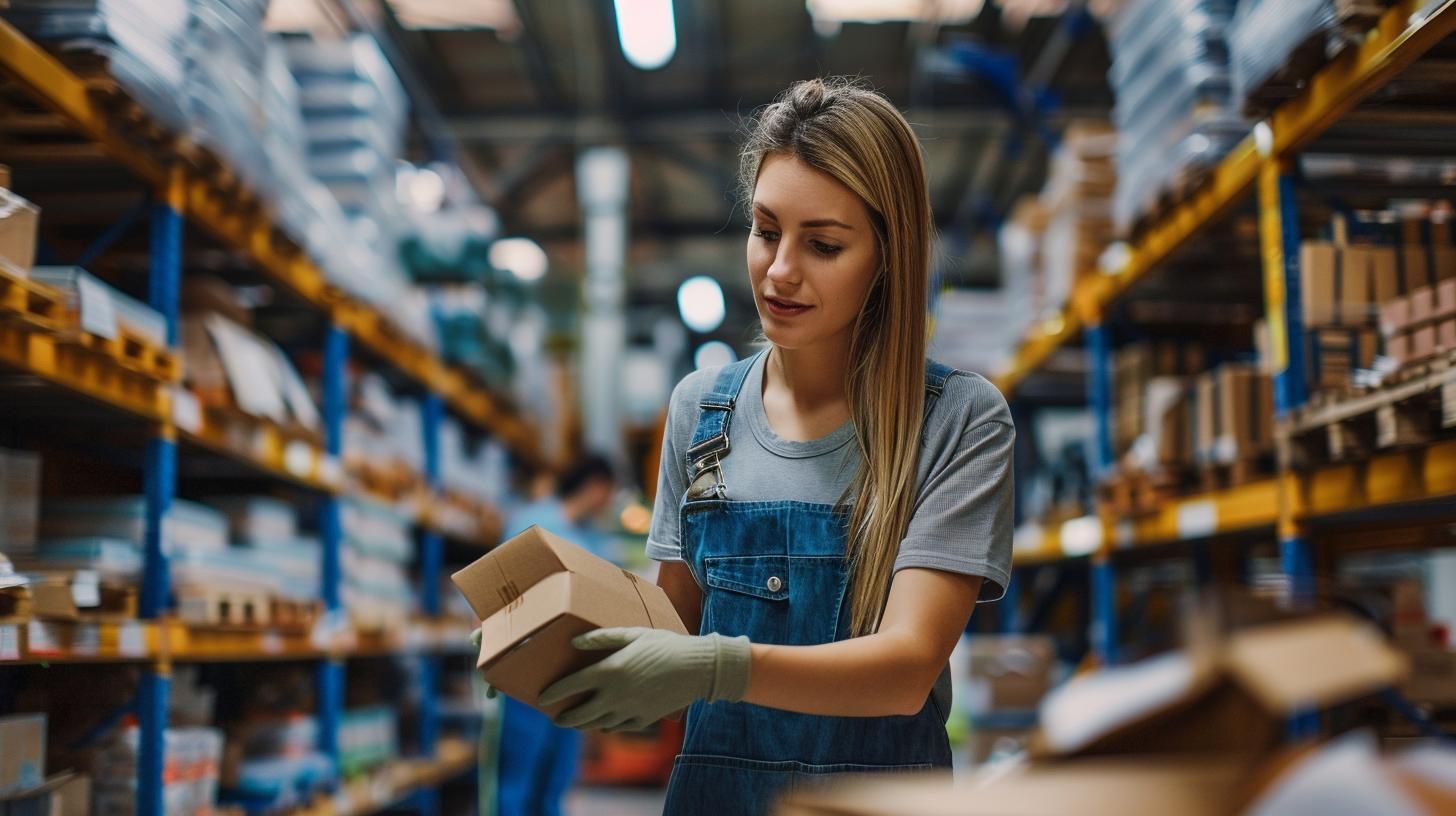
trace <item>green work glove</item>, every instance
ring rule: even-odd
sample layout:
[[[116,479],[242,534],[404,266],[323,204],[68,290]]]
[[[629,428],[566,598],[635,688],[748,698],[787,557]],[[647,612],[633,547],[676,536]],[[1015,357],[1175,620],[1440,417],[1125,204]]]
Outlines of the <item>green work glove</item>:
[[[482,630],[478,626],[470,635],[471,642],[478,656],[482,640]],[[482,681],[485,688],[485,694],[488,699],[495,699],[498,693],[495,687],[486,682]]]
[[[591,730],[641,730],[699,700],[739,702],[746,692],[750,677],[751,647],[747,637],[731,638],[717,634],[691,636],[647,628],[598,629],[573,639],[573,646],[582,651],[618,650],[601,661],[563,679],[544,690],[537,703],[546,708],[583,692],[590,695],[586,701],[560,714],[555,721],[558,726]]]

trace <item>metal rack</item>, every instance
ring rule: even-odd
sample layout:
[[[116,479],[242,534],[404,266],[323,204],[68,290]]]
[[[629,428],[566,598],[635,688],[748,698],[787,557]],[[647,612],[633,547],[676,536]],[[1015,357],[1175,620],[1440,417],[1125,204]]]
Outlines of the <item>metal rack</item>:
[[[1204,235],[1220,219],[1255,196],[1258,205],[1265,306],[1275,359],[1276,418],[1281,447],[1288,446],[1291,413],[1306,403],[1302,343],[1297,182],[1291,169],[1304,149],[1456,31],[1456,1],[1402,0],[1388,9],[1364,40],[1316,72],[1300,95],[1280,106],[1216,167],[1205,184],[1161,215],[1129,246],[1121,266],[1081,277],[1062,313],[1035,325],[994,381],[1009,396],[1058,349],[1081,337],[1089,358],[1087,400],[1093,416],[1093,475],[1105,474],[1112,465],[1111,345],[1103,317],[1180,249]],[[1395,453],[1379,453],[1365,462],[1297,468],[1281,455],[1278,476],[1241,486],[1167,501],[1154,514],[1134,519],[1117,517],[1104,508],[1091,542],[1083,519],[1076,536],[1069,536],[1066,525],[1049,529],[1030,526],[1019,532],[1015,564],[1023,569],[1090,559],[1088,595],[1094,657],[1103,662],[1117,662],[1117,552],[1194,541],[1199,581],[1207,580],[1207,543],[1253,533],[1274,533],[1279,541],[1282,570],[1296,599],[1310,594],[1315,577],[1314,533],[1322,524],[1354,515],[1373,522],[1414,506],[1456,499],[1456,444],[1446,439]],[[1040,607],[1052,599],[1032,599]]]
[[[405,777],[344,808],[329,802],[314,809],[318,813],[370,813],[408,798],[422,814],[439,812],[438,785],[474,766],[474,750],[440,752],[437,701],[442,656],[468,646],[468,635],[441,620],[440,590],[446,533],[437,523],[440,480],[439,434],[446,409],[506,443],[524,461],[537,459],[533,429],[469,376],[398,332],[384,314],[328,286],[316,265],[282,239],[264,211],[242,206],[176,149],[145,148],[124,137],[82,79],[0,19],[0,73],[59,116],[68,128],[151,190],[148,302],[166,318],[169,348],[156,353],[175,358],[178,343],[183,231],[192,224],[247,258],[260,273],[325,317],[327,326],[323,350],[323,446],[289,437],[282,429],[261,421],[262,444],[241,448],[190,410],[174,388],[182,378],[179,364],[154,377],[128,369],[128,361],[90,354],[83,365],[71,363],[52,337],[13,320],[0,321],[0,364],[143,420],[148,430],[143,466],[146,529],[139,620],[122,623],[31,623],[0,626],[0,666],[27,663],[133,663],[143,667],[136,704],[140,730],[137,813],[150,816],[163,813],[164,738],[173,664],[196,662],[315,661],[321,751],[336,759],[348,659],[410,654],[422,661],[421,755],[405,760]],[[162,523],[177,492],[179,446],[193,447],[239,463],[256,476],[302,488],[320,496],[324,625],[307,636],[270,631],[233,632],[188,626],[172,616],[167,557],[163,550]],[[346,373],[354,344],[414,381],[423,391],[427,497],[418,509],[421,607],[429,620],[392,639],[364,636],[341,623],[341,501],[345,493],[340,463],[348,392]],[[28,286],[27,281],[0,278],[0,294]],[[464,542],[483,551],[495,542],[480,540]],[[25,299],[18,295],[0,302],[5,308]]]

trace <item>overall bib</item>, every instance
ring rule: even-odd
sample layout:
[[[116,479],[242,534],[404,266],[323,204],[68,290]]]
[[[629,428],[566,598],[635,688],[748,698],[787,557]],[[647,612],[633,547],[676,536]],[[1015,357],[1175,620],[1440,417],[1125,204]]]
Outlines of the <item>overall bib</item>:
[[[680,509],[682,554],[703,594],[701,632],[747,637],[759,644],[818,645],[850,637],[850,602],[847,596],[848,509],[793,501],[732,501],[719,464],[729,453],[729,429],[736,400],[755,360],[751,357],[724,368],[711,391],[701,399],[700,414],[688,453],[689,485]],[[946,713],[932,697],[916,715],[856,718],[817,716],[773,710],[743,703],[695,703],[687,712],[684,750],[675,762],[664,813],[673,816],[755,816],[766,813],[784,790],[824,779],[829,774],[950,768],[951,756],[945,726]],[[926,375],[926,417],[954,370],[929,362]]]

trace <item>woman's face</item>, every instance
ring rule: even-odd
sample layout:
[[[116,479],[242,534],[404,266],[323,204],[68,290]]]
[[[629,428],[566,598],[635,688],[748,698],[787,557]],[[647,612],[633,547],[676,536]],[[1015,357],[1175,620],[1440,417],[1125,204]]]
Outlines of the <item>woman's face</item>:
[[[752,228],[747,246],[747,262],[756,305],[767,339],[783,349],[803,349],[827,343],[846,343],[879,266],[879,250],[867,206],[855,193],[831,176],[790,155],[774,153],[763,159],[752,200]]]

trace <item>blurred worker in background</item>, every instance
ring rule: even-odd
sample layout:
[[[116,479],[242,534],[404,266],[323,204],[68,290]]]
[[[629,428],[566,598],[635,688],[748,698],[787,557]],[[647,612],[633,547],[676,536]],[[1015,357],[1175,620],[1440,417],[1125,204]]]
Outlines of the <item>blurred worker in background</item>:
[[[497,787],[498,795],[498,816],[559,816],[565,795],[573,782],[580,762],[582,738],[579,731],[556,727],[546,715],[512,699],[503,698]],[[556,481],[555,492],[517,508],[506,524],[507,537],[513,536],[536,524],[610,560],[610,537],[595,528],[595,523],[610,506],[617,485],[611,463],[600,455],[585,455],[568,467]]]

